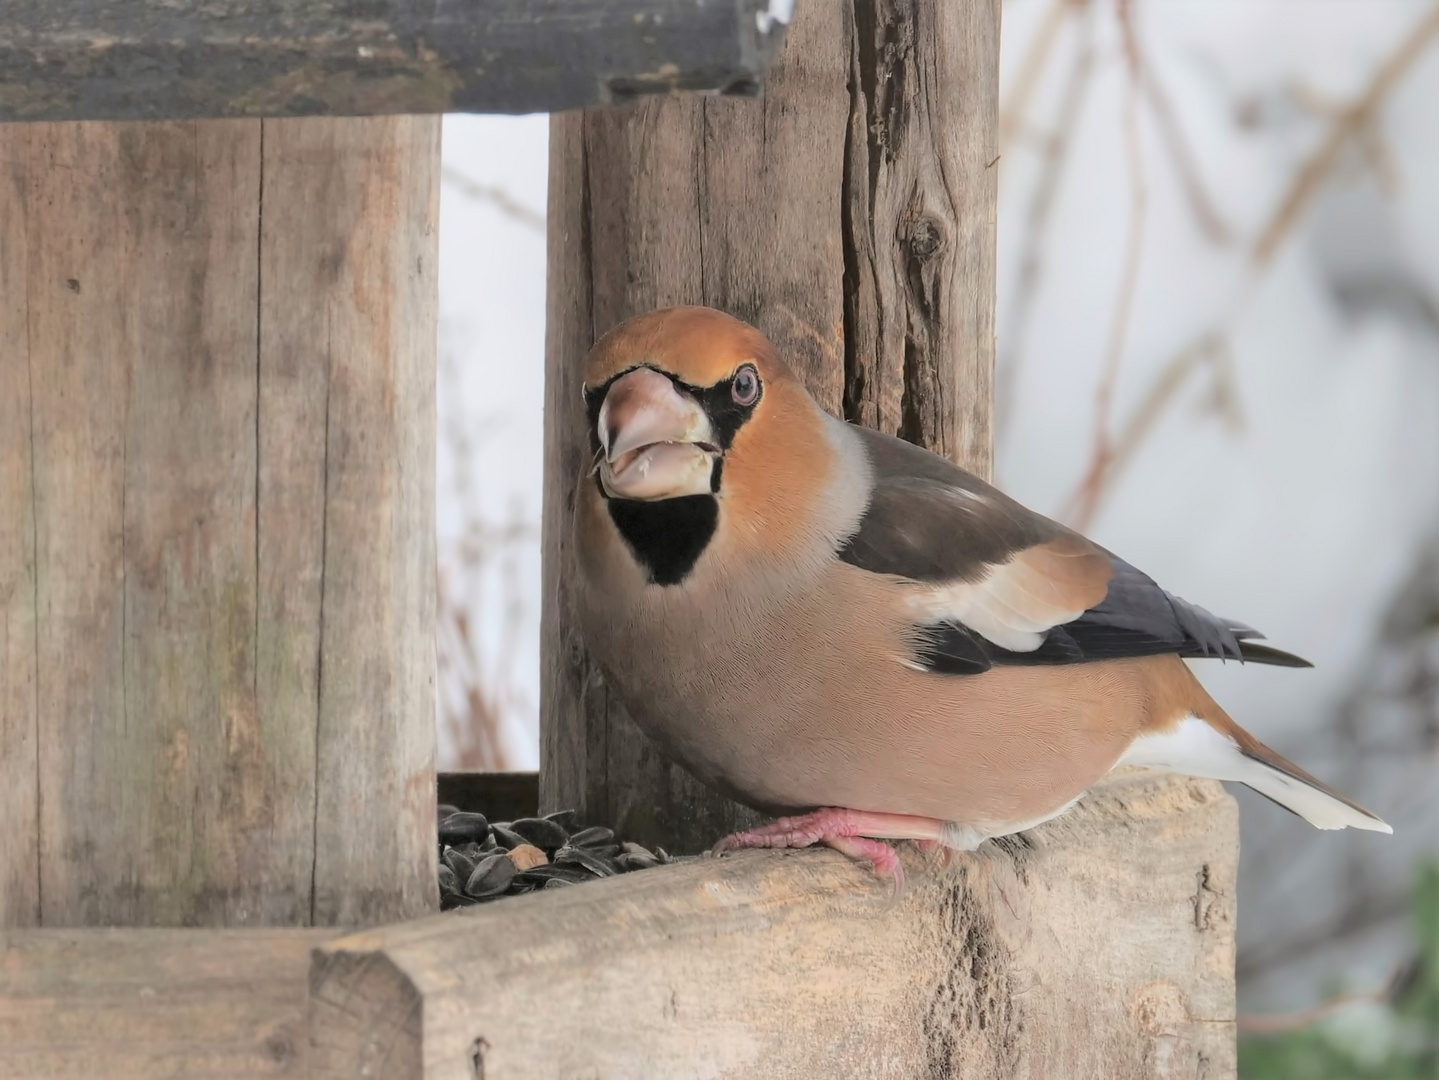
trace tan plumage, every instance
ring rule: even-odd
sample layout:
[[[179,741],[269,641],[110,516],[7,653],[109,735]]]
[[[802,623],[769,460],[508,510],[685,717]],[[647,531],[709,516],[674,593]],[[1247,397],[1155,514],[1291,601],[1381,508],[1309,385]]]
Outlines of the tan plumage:
[[[929,453],[827,416],[758,331],[708,308],[678,308],[644,315],[610,332],[593,350],[584,372],[597,463],[579,486],[575,512],[579,615],[588,642],[638,723],[695,775],[746,803],[776,812],[845,808],[731,838],[732,846],[825,842],[891,869],[892,852],[854,837],[914,837],[966,848],[1059,814],[1116,764],[1135,764],[1246,782],[1323,827],[1389,828],[1244,733],[1205,692],[1180,656],[1218,655],[1298,666],[1304,661],[1252,641],[1258,633],[1178,601],[1122,560]]]

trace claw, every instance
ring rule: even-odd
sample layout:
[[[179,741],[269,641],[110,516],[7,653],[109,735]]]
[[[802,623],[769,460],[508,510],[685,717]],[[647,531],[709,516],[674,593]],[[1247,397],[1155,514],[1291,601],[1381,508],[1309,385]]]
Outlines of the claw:
[[[728,836],[720,840],[711,851],[716,854],[747,848],[800,848],[822,843],[856,861],[868,863],[879,878],[891,880],[894,901],[903,895],[905,882],[903,868],[893,847],[882,839],[915,839],[928,851],[941,844],[944,821],[914,816],[857,811],[840,808],[826,808],[803,815],[781,818],[770,824]]]

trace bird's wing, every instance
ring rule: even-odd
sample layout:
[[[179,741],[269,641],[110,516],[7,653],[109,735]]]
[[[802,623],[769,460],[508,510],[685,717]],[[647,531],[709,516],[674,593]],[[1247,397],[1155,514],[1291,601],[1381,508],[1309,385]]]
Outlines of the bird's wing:
[[[910,593],[918,645],[916,661],[928,669],[956,674],[981,672],[994,664],[1068,664],[1111,658],[1171,653],[1188,657],[1215,657],[1291,666],[1309,666],[1306,660],[1256,642],[1262,635],[1247,626],[1216,616],[1165,591],[1147,575],[1073,531],[1034,512],[946,460],[899,439],[854,426],[873,468],[873,489],[864,516],[839,553],[842,560],[868,572],[896,576],[918,586]]]

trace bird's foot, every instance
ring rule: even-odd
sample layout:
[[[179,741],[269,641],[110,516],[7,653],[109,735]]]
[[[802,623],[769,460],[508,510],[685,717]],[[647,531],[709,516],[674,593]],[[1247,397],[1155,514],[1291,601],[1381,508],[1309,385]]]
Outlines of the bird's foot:
[[[822,843],[856,861],[869,863],[879,878],[893,880],[896,898],[902,893],[904,882],[903,868],[893,847],[885,839],[915,839],[928,850],[940,844],[945,823],[941,820],[915,816],[858,811],[841,808],[824,808],[805,815],[781,818],[772,823],[725,837],[713,849],[715,854],[747,848],[800,848]]]

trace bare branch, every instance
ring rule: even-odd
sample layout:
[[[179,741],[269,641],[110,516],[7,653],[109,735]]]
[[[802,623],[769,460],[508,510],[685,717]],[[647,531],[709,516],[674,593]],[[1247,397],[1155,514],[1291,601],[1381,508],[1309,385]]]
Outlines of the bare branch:
[[[450,165],[442,165],[441,178],[466,197],[488,203],[507,216],[542,233],[545,229],[546,222],[545,215],[518,201],[503,188],[495,185],[486,185],[474,180]]]
[[[1073,523],[1076,529],[1083,531],[1092,520],[1112,458],[1111,419],[1113,398],[1123,358],[1133,301],[1137,289],[1148,203],[1148,192],[1139,133],[1138,108],[1142,70],[1129,0],[1116,0],[1116,9],[1122,33],[1129,77],[1126,90],[1124,119],[1126,148],[1132,194],[1132,209],[1119,291],[1111,323],[1104,368],[1096,392],[1096,411],[1090,467],[1074,501]]]
[[[1439,32],[1439,4],[1435,4],[1404,39],[1394,53],[1378,68],[1366,89],[1351,103],[1337,114],[1324,141],[1300,170],[1254,245],[1251,261],[1258,266],[1265,266],[1318,192],[1324,179],[1331,173],[1350,139],[1370,124],[1390,94]]]
[[[1032,309],[1042,275],[1042,251],[1059,188],[1059,183],[1094,68],[1093,26],[1092,9],[1088,9],[1079,30],[1081,36],[1060,102],[1060,109],[1051,133],[1041,138],[1042,169],[1029,201],[1024,242],[1008,321],[1011,329],[999,337],[1000,356],[996,365],[995,428],[1001,441],[1006,433],[1024,355],[1024,346]]]
[[[1236,1017],[1236,1027],[1243,1034],[1277,1034],[1299,1030],[1355,1005],[1366,1004],[1392,1004],[1409,981],[1417,959],[1411,958],[1398,964],[1382,985],[1365,992],[1342,995],[1304,1010],[1278,1014],[1242,1014]]]
[[[999,109],[999,141],[1002,148],[1008,145],[1013,134],[1024,121],[1030,99],[1047,64],[1058,36],[1059,30],[1067,14],[1088,6],[1088,0],[1052,0],[1019,65],[1008,98]]]
[[[1151,65],[1144,62],[1141,66],[1145,94],[1163,139],[1163,143],[1174,166],[1196,221],[1207,238],[1215,244],[1226,244],[1232,239],[1232,230],[1217,210],[1202,179],[1193,153],[1164,88]]]

